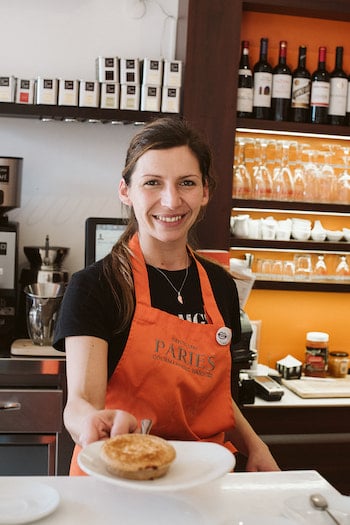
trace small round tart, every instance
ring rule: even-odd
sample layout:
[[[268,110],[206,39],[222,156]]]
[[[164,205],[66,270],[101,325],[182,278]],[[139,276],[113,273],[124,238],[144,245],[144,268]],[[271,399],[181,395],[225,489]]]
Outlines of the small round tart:
[[[118,435],[105,441],[100,450],[100,456],[107,469],[112,474],[124,478],[138,480],[148,480],[158,478],[164,476],[167,472],[171,463],[173,462],[176,456],[176,452],[173,446],[165,440],[157,436],[146,434],[139,434],[135,433]]]

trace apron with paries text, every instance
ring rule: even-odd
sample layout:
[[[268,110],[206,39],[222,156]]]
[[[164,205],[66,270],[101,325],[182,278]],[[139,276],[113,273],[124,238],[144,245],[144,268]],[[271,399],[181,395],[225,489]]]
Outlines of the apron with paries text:
[[[231,332],[225,325],[216,303],[207,274],[201,264],[193,257],[198,269],[207,324],[193,323],[158,309],[151,306],[147,269],[136,234],[130,241],[129,246],[132,253],[132,265],[135,289],[136,305],[128,339],[121,358],[108,383],[106,398],[106,409],[121,409],[132,413],[138,420],[149,418],[153,420],[152,434],[173,440],[202,440],[225,444],[233,453],[235,449],[231,443],[225,443],[225,432],[234,427],[234,418],[231,394],[231,357],[230,350]],[[82,473],[75,462],[79,447],[76,447],[71,466],[71,475],[77,475]]]

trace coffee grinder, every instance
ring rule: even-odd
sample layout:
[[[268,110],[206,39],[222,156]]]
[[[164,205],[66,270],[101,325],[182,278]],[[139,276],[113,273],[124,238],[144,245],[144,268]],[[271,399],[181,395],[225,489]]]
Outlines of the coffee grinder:
[[[20,289],[19,298],[19,312],[17,324],[16,334],[21,340],[31,338],[33,343],[35,338],[30,335],[28,331],[27,307],[28,297],[28,289],[31,296],[36,298],[37,304],[40,303],[39,299],[44,289],[46,294],[52,285],[60,285],[60,291],[66,287],[69,277],[68,272],[62,268],[62,264],[70,248],[58,246],[51,246],[48,234],[45,239],[44,245],[40,246],[24,246],[23,249],[31,267],[22,269],[19,280]],[[27,350],[29,353],[28,344],[26,344]],[[47,297],[51,297],[50,293]]]
[[[15,321],[17,310],[17,275],[18,261],[17,257],[18,253],[18,224],[14,222],[10,222],[6,214],[7,212],[20,206],[20,201],[22,177],[23,158],[19,157],[0,157],[0,353],[8,351],[15,336]]]

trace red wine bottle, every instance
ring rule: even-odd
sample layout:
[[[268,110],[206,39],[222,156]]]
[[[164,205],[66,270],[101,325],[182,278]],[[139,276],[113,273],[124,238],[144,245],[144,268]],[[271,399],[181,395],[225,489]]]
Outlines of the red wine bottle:
[[[287,41],[281,41],[279,48],[279,57],[278,64],[273,68],[272,83],[272,90],[271,107],[272,119],[278,121],[284,121],[288,120],[290,107],[291,97],[292,75],[291,71],[286,62],[287,48]]]
[[[350,125],[350,77],[349,75],[348,80],[347,103],[346,116],[345,123],[346,125]]]
[[[306,68],[306,54],[307,50],[306,46],[300,46],[299,50],[298,67],[293,71],[292,80],[292,88],[291,111],[291,121],[296,122],[309,122],[310,103],[311,81],[311,74]]]
[[[242,41],[241,54],[238,75],[237,105],[237,117],[246,118],[252,117],[253,111],[253,79],[249,59],[249,41]]]
[[[328,122],[328,113],[330,89],[330,75],[326,68],[326,47],[319,47],[319,53],[318,66],[316,70],[312,75],[311,82],[311,108],[310,119],[312,123],[324,124]]]
[[[253,117],[257,119],[271,119],[271,100],[272,78],[272,68],[267,59],[268,49],[268,38],[261,38],[260,45],[260,52],[259,61],[255,64],[253,69],[254,73],[253,107]]]
[[[347,104],[347,89],[348,81],[347,76],[343,69],[343,46],[337,46],[336,49],[335,68],[330,75],[330,95],[328,113],[328,122],[333,125],[344,125],[345,121]]]

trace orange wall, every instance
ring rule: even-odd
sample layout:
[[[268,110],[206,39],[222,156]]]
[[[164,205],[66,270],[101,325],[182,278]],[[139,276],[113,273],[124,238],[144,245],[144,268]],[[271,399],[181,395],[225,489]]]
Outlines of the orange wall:
[[[311,73],[316,69],[318,58],[318,47],[327,46],[327,57],[326,61],[327,69],[331,71],[334,67],[335,59],[335,46],[344,45],[344,70],[350,72],[349,22],[322,20],[283,15],[248,12],[244,12],[241,33],[241,38],[250,41],[250,58],[252,67],[259,58],[260,38],[265,37],[269,38],[269,48],[268,55],[269,61],[272,66],[276,65],[278,61],[279,41],[286,40],[288,45],[287,52],[287,63],[293,70],[297,66],[299,45],[307,45],[307,67]]]
[[[245,310],[251,320],[262,320],[259,361],[274,368],[276,361],[289,353],[303,361],[305,348],[305,336],[307,331],[327,331],[330,335],[330,350],[339,350],[350,351],[350,295],[346,293],[337,293],[257,290],[253,289],[246,305]],[[298,17],[245,12],[242,25],[241,38],[250,41],[251,66],[257,61],[261,37],[269,37],[269,60],[273,67],[277,62],[279,41],[285,39],[288,43],[287,62],[293,70],[296,66],[299,45],[307,45],[308,49],[307,65],[311,72],[317,68],[318,47],[325,45],[327,49],[327,69],[332,70],[334,66],[335,46],[344,45],[344,69],[350,72],[350,49],[349,36],[350,24],[346,22],[305,19]],[[328,228],[334,227],[329,223]]]
[[[262,320],[259,356],[259,362],[274,368],[276,361],[290,354],[299,359],[304,360],[306,331],[323,331],[329,333],[330,337],[329,350],[350,351],[350,293],[337,293],[286,291],[276,290],[253,290],[246,304],[245,310],[251,320]]]

